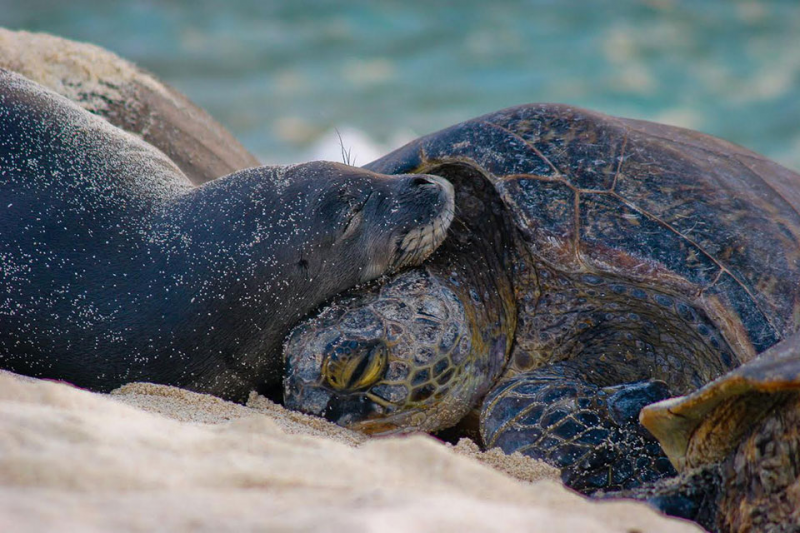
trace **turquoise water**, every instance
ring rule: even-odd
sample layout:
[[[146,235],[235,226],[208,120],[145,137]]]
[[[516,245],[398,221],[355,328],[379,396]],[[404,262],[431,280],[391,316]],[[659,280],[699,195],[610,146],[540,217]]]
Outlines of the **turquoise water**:
[[[800,3],[796,1],[569,0],[421,2],[295,0],[286,2],[185,0],[119,3],[86,1],[0,0],[0,26],[41,31],[99,44],[151,70],[206,108],[265,162],[292,162],[314,156],[336,126],[344,133],[345,143],[366,144],[362,153],[385,150],[411,138],[502,107],[533,101],[560,101],[625,116],[654,120],[690,127],[735,141],[800,170]]]

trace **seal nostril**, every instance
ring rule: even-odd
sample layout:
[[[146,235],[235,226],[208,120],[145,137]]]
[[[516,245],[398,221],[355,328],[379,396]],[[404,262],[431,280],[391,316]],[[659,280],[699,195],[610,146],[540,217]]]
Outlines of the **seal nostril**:
[[[435,185],[434,181],[428,178],[419,176],[420,177],[414,177],[411,181],[411,185],[420,187],[423,186],[430,186]]]

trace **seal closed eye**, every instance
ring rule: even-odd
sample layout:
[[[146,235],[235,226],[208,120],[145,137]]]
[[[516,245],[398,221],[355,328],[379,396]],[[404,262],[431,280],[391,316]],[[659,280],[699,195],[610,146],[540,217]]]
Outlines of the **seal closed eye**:
[[[331,296],[357,284],[422,261],[442,242],[453,214],[453,189],[445,179],[431,176],[387,176],[339,164],[318,162],[286,167],[261,167],[242,170],[196,188],[163,153],[21,76],[0,69],[0,201],[4,207],[0,216],[0,367],[36,377],[64,380],[89,389],[108,390],[134,380],[176,385],[232,399],[243,399],[256,384],[279,383],[281,341],[294,323]]]

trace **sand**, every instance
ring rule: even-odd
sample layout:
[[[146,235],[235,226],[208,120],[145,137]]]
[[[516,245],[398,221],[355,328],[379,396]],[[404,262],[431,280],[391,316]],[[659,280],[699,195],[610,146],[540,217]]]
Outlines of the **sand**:
[[[254,394],[245,406],[175,388],[148,384],[130,384],[107,395],[87,392],[62,383],[35,380],[0,371],[0,531],[348,531],[409,531],[684,532],[700,530],[688,523],[663,517],[641,504],[630,502],[592,502],[562,487],[551,468],[530,459],[493,452],[483,454],[467,440],[454,447],[424,435],[371,439],[310,416],[292,412]]]

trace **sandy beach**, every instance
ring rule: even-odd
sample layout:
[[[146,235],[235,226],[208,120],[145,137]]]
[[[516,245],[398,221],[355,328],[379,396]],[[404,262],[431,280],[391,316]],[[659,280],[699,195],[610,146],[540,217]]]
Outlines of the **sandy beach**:
[[[129,384],[108,395],[90,393],[61,383],[45,382],[0,372],[0,530],[5,531],[302,531],[427,531],[666,532],[699,531],[694,525],[660,516],[643,505],[630,502],[592,502],[562,487],[553,468],[523,457],[479,452],[474,444],[464,439],[455,447],[422,435],[371,440],[322,420],[289,411],[254,393],[245,406],[175,388],[148,384]]]

